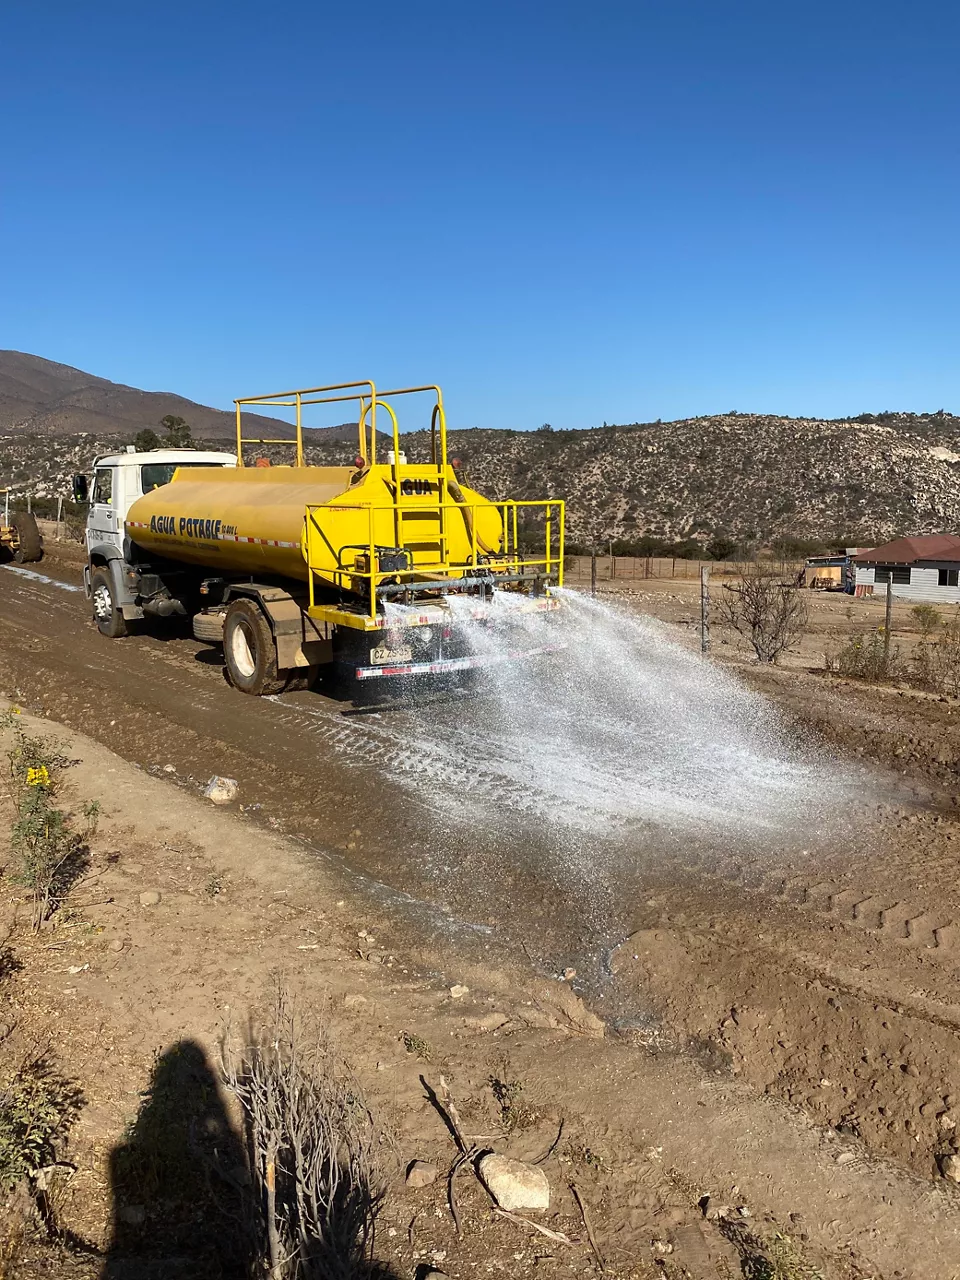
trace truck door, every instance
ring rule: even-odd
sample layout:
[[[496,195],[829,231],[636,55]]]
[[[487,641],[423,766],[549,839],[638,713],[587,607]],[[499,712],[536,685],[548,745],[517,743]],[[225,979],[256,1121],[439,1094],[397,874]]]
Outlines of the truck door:
[[[97,545],[109,544],[121,549],[123,538],[122,520],[119,508],[119,495],[116,491],[118,478],[113,467],[98,467],[95,473],[87,526],[87,538],[88,550]]]

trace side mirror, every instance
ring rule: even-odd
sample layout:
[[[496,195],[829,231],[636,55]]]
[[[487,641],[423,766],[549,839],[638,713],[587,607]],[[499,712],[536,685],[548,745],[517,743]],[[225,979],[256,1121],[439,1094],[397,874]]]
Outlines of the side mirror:
[[[73,501],[77,503],[84,503],[88,501],[89,495],[89,483],[86,475],[79,474],[72,477],[72,489]]]

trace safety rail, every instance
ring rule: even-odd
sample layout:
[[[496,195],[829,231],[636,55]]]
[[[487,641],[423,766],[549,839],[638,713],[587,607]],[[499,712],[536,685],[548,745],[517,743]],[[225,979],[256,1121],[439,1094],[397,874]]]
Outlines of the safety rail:
[[[318,577],[357,594],[355,580],[365,581],[371,622],[376,619],[378,598],[384,594],[397,594],[396,583],[406,584],[411,592],[437,589],[474,577],[480,586],[479,570],[487,570],[492,584],[541,578],[552,579],[562,587],[564,558],[564,502],[558,499],[468,503],[451,501],[432,504],[385,503],[381,504],[308,504],[305,514],[305,553],[309,575],[309,608],[317,607],[315,590]],[[401,534],[395,546],[387,548],[375,541],[375,518],[378,513],[392,513],[396,529],[402,512],[436,514],[440,530],[445,529],[444,516],[469,512],[470,551],[467,560],[455,564],[446,557],[446,536],[441,532],[437,539],[443,549],[442,558],[403,567],[379,568],[379,553],[406,551]],[[366,543],[347,543],[330,537],[330,528],[322,528],[315,513],[322,512],[325,523],[337,513],[354,513],[366,510],[368,514]],[[543,556],[524,557],[520,548],[520,510],[539,508],[544,512]],[[498,510],[502,523],[502,548],[494,552],[483,549],[477,526],[477,512]],[[354,562],[348,565],[343,563],[344,552],[354,553]],[[329,565],[331,555],[336,561],[334,568]],[[556,532],[557,548],[552,547]]]
[[[294,447],[296,452],[296,466],[303,466],[303,408],[314,405],[357,402],[359,407],[358,437],[359,441],[358,461],[364,466],[375,466],[377,439],[376,415],[378,407],[386,411],[391,419],[395,471],[399,464],[400,450],[400,431],[396,413],[388,401],[392,397],[432,392],[436,399],[431,412],[432,463],[442,472],[447,466],[447,428],[441,388],[435,384],[378,391],[372,380],[358,381],[235,399],[238,466],[244,466],[243,449],[244,444],[283,445]],[[291,408],[295,410],[295,436],[291,438],[243,436],[242,413],[243,408]],[[345,394],[326,394],[339,391]]]

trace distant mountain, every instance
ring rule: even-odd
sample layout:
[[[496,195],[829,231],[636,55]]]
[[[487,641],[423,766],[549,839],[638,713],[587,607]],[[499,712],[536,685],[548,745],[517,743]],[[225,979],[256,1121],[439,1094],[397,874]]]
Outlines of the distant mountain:
[[[834,421],[732,412],[670,422],[637,423],[580,430],[450,430],[450,456],[460,458],[468,482],[493,499],[560,497],[566,499],[568,540],[583,546],[603,546],[611,539],[635,545],[645,538],[670,543],[724,541],[768,543],[782,537],[871,545],[900,534],[960,533],[960,418],[942,411],[934,413],[881,413]],[[35,356],[0,351],[0,488],[8,484],[46,500],[68,492],[71,471],[87,469],[93,457],[171,413],[191,422],[195,437],[221,447],[234,436],[234,416],[170,394],[138,391]],[[306,459],[317,464],[351,462],[355,452],[355,424],[306,433]],[[290,424],[250,414],[244,421],[249,435],[290,437]],[[427,433],[404,434],[404,448],[411,461],[430,458]],[[277,463],[290,459],[286,448],[263,448]]]
[[[130,438],[146,427],[157,428],[162,417],[169,415],[181,417],[191,425],[195,437],[223,441],[235,436],[235,413],[209,408],[170,392],[145,392],[37,356],[10,350],[0,350],[0,435],[28,434],[35,437],[65,436],[87,433],[98,438],[120,435]],[[293,437],[293,427],[278,418],[250,413],[242,415],[246,435],[282,438]],[[345,427],[334,427],[309,432],[310,438],[343,438]]]

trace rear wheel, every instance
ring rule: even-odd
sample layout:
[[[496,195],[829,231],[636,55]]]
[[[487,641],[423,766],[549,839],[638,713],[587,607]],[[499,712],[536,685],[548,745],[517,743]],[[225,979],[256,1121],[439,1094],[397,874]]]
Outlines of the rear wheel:
[[[91,597],[93,618],[101,633],[110,638],[122,638],[128,634],[127,624],[116,602],[114,586],[112,576],[107,568],[99,566],[93,569],[91,576]]]
[[[43,553],[42,541],[35,517],[31,513],[19,512],[13,514],[10,518],[12,533],[11,548],[14,560],[19,563],[35,562],[41,560]]]
[[[275,642],[269,624],[260,609],[252,600],[242,598],[233,601],[227,611],[223,632],[225,664],[230,681],[239,691],[256,696],[268,695],[281,692],[287,683],[279,675]]]

